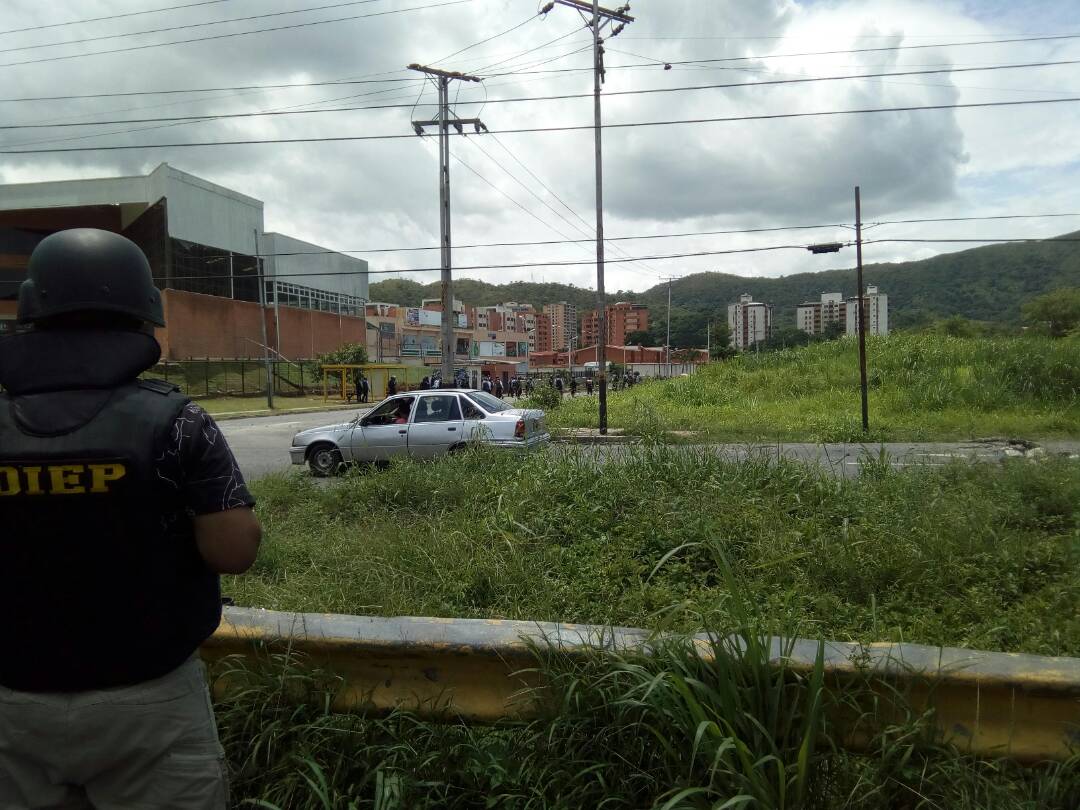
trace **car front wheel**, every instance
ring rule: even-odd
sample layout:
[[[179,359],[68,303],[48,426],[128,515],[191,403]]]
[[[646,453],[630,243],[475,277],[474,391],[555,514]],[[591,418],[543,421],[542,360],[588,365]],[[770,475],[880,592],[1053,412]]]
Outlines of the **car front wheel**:
[[[341,453],[331,445],[319,445],[311,450],[308,456],[308,464],[312,474],[317,477],[326,477],[337,473],[342,463]]]

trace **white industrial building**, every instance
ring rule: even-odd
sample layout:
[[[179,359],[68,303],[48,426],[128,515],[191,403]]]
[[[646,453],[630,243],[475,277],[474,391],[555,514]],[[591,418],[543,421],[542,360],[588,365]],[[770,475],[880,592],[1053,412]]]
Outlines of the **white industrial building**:
[[[25,277],[27,262],[36,244],[53,232],[76,227],[97,227],[121,233],[139,244],[148,258],[159,288],[256,303],[265,295],[264,303],[362,317],[368,293],[368,262],[281,234],[264,232],[264,202],[163,164],[146,175],[0,185],[0,302],[0,319],[13,319],[18,286]],[[264,290],[260,290],[257,255],[265,256],[263,271],[268,279]]]

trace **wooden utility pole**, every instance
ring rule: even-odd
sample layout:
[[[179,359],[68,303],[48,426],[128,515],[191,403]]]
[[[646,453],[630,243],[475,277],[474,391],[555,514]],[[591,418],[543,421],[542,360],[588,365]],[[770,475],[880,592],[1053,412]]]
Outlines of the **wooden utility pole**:
[[[855,186],[855,216],[857,263],[857,325],[859,356],[861,399],[862,430],[868,433],[868,396],[865,337],[866,327],[866,308],[864,304],[863,269],[861,227],[861,210],[860,187]]]
[[[629,9],[629,3],[613,10],[600,7],[597,0],[554,0],[558,4],[577,10],[592,30],[593,36],[594,98],[594,123],[597,283],[596,308],[597,312],[599,433],[603,435],[607,433],[607,417],[606,300],[604,276],[603,196],[602,151],[602,122],[600,92],[604,77],[603,52],[601,32],[605,25],[610,27],[615,21],[619,24],[610,31],[609,38],[616,36],[633,18],[626,14]]]
[[[442,306],[441,329],[441,378],[443,387],[453,385],[455,356],[451,248],[449,157],[449,127],[453,125],[459,134],[463,134],[463,125],[472,125],[477,133],[487,130],[478,118],[450,118],[448,84],[453,80],[480,82],[481,78],[454,71],[445,71],[413,63],[407,66],[410,70],[418,71],[434,78],[437,84],[439,112],[436,118],[425,121],[411,121],[416,135],[424,135],[424,126],[437,126],[439,134],[440,182],[440,198],[441,298]]]

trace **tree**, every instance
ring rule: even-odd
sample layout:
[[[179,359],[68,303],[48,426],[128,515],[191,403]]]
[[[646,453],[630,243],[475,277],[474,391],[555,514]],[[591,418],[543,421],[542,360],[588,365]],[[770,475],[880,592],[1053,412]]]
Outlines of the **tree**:
[[[737,354],[737,350],[730,345],[731,333],[730,327],[726,321],[718,321],[713,323],[710,336],[709,356],[711,361],[730,358]]]
[[[625,342],[629,345],[637,345],[649,347],[654,346],[654,339],[651,333],[645,330],[640,330],[627,333]]]
[[[846,331],[846,325],[839,320],[827,322],[822,331],[822,338],[825,340],[835,340],[843,337]]]
[[[1030,322],[1046,324],[1050,335],[1054,337],[1061,337],[1076,329],[1080,321],[1080,287],[1059,289],[1036,297],[1022,305],[1022,312],[1025,319]]]
[[[362,344],[356,343],[345,343],[337,350],[319,355],[316,359],[319,368],[328,365],[364,365],[368,363],[367,347]]]

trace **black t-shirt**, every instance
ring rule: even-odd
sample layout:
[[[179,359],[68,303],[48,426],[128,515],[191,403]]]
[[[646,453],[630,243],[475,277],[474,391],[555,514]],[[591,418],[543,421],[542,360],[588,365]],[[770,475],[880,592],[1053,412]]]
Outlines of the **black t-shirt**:
[[[234,508],[255,505],[255,500],[249,491],[228,444],[211,416],[196,403],[188,403],[175,421],[168,445],[156,461],[157,475],[179,490],[186,511],[192,515],[212,514]]]

